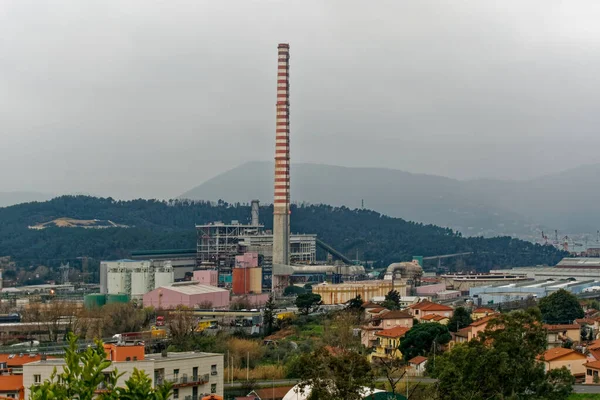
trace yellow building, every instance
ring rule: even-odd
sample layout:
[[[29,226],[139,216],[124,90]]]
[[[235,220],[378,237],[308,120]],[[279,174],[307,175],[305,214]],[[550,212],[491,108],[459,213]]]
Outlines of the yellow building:
[[[401,338],[411,329],[406,327],[398,326],[396,327],[382,330],[376,333],[377,340],[374,352],[370,354],[370,360],[373,361],[373,358],[384,358],[389,359],[398,358],[402,358],[402,354],[399,349]]]
[[[397,291],[402,297],[406,296],[406,286],[404,282],[396,280],[393,284],[391,280],[371,280],[369,281],[360,281],[348,282],[337,284],[322,283],[314,286],[312,290],[314,294],[319,294],[324,304],[328,305],[337,304],[344,304],[359,295],[363,301],[369,301],[376,297],[384,297],[393,289]]]
[[[582,378],[581,377],[585,376],[586,370],[587,357],[573,349],[560,348],[553,348],[546,351],[538,358],[540,361],[544,362],[546,371],[554,369],[558,369],[565,367],[570,371],[573,376]]]
[[[474,321],[479,319],[484,318],[489,315],[492,315],[496,313],[495,311],[489,308],[481,307],[480,307],[473,310],[471,316]]]

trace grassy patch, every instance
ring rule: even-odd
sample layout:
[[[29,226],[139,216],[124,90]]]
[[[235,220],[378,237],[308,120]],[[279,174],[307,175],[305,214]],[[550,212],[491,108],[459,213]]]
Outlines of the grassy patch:
[[[600,400],[600,394],[571,394],[568,398],[568,400]]]

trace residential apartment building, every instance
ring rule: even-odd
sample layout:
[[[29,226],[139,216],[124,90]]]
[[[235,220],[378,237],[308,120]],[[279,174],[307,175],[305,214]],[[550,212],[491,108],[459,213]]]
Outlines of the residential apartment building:
[[[547,331],[548,348],[562,347],[564,343],[569,341],[573,343],[579,343],[581,335],[581,329],[579,324],[569,324],[549,325],[545,324],[544,327]]]
[[[423,301],[412,305],[408,307],[408,312],[416,319],[420,321],[424,317],[430,315],[438,315],[444,317],[451,318],[453,315],[453,308],[448,306],[428,301]]]
[[[41,360],[42,356],[39,354],[21,353],[19,354],[0,354],[0,399],[5,398],[18,399],[23,400],[25,397],[23,378],[23,365],[33,362]]]
[[[366,325],[361,328],[361,343],[367,348],[371,348],[376,345],[378,338],[376,334],[382,330],[397,327],[413,328],[413,317],[409,314],[403,311],[397,310],[392,311],[381,311],[378,315],[373,315]]]
[[[172,399],[191,400],[198,400],[204,396],[211,394],[223,396],[224,385],[223,372],[223,365],[224,359],[222,354],[191,352],[164,352],[160,354],[144,354],[144,345],[122,344],[105,344],[106,357],[112,362],[106,373],[116,369],[123,374],[119,379],[117,385],[123,385],[135,368],[145,371],[152,381],[154,386],[169,381],[173,384],[173,392]],[[28,363],[23,366],[23,383],[25,390],[25,398],[29,397],[29,387],[41,383],[50,378],[54,368],[61,370],[65,365],[64,359],[52,359]],[[103,390],[102,384],[97,390]]]
[[[453,333],[453,343],[450,344],[462,343],[470,341],[477,337],[481,333],[487,329],[488,324],[490,320],[494,318],[494,314],[486,317],[479,319],[473,322],[468,326],[464,328],[460,329],[455,333]]]
[[[374,348],[376,350],[368,355],[371,362],[375,358],[382,358],[387,359],[402,358],[402,354],[399,348],[401,338],[411,329],[407,327],[397,326],[396,327],[379,331],[374,334],[377,338]]]

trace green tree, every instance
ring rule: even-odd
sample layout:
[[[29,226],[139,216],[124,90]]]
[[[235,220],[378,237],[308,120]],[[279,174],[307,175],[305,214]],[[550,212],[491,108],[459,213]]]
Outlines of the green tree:
[[[577,297],[564,289],[561,289],[543,298],[539,302],[539,307],[541,311],[543,320],[545,323],[552,324],[570,324],[576,319],[584,317],[584,312]]]
[[[295,303],[298,308],[303,315],[307,315],[317,306],[321,304],[321,296],[317,294],[311,293],[305,293],[297,296]]]
[[[438,323],[433,322],[431,323],[422,323],[417,325],[410,329],[400,341],[400,346],[399,348],[405,360],[409,360],[419,355],[424,356],[432,352],[437,352],[440,346],[448,343],[452,338],[447,327]]]
[[[30,400],[54,400],[67,399],[90,400],[94,399],[107,400],[167,400],[171,393],[171,387],[169,383],[152,388],[152,383],[150,379],[145,373],[135,370],[131,376],[125,383],[125,388],[116,387],[120,375],[116,369],[105,371],[112,364],[106,357],[102,342],[97,341],[95,345],[88,347],[82,352],[78,352],[78,338],[71,333],[68,338],[69,345],[65,350],[65,365],[61,373],[55,368],[49,379],[38,385],[33,385],[30,389],[31,393]],[[95,392],[101,384],[106,391],[97,396]]]
[[[451,332],[456,332],[461,329],[471,324],[473,321],[469,312],[463,307],[457,307],[454,311],[453,315],[450,319],[448,323],[448,327]]]
[[[545,399],[558,400],[566,399],[571,391],[574,380],[567,368],[545,372],[544,364],[535,358],[546,349],[546,333],[535,314],[522,311],[516,311],[509,314],[505,314],[490,322],[486,331],[467,343],[457,345],[450,351],[436,358],[435,364],[428,364],[428,370],[432,376],[438,379],[437,386],[438,400],[484,399],[512,399],[541,400]]]
[[[285,297],[286,296],[299,295],[304,294],[308,291],[305,288],[293,285],[290,285],[285,288],[283,293]]]
[[[309,400],[327,399],[332,400],[358,400],[363,398],[363,387],[372,388],[374,384],[372,369],[365,356],[355,351],[347,350],[330,349],[322,347],[311,353],[302,354],[295,366],[300,379],[299,386],[305,390],[310,390]]]
[[[401,297],[398,291],[394,290],[392,290],[385,295],[385,297],[384,301],[381,305],[386,308],[391,310],[395,310],[400,309],[400,303]]]
[[[347,311],[348,310],[357,311],[362,311],[363,309],[363,301],[360,295],[360,294],[354,298],[349,301],[346,306]]]
[[[272,293],[265,305],[263,313],[263,322],[265,326],[265,335],[269,335],[273,332],[276,318],[275,313],[275,305]]]

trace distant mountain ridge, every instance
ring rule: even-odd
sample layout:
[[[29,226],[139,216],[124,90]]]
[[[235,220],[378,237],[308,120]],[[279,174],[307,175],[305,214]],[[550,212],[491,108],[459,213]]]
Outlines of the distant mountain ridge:
[[[294,202],[320,203],[360,208],[363,199],[366,207],[388,215],[416,221],[450,227],[466,234],[491,236],[501,234],[517,235],[532,234],[543,227],[578,232],[596,232],[600,227],[600,215],[597,211],[597,206],[600,202],[600,190],[593,187],[595,177],[600,175],[600,165],[587,165],[559,173],[525,181],[510,181],[487,179],[463,181],[434,175],[416,174],[393,169],[344,167],[316,164],[292,164],[291,196]],[[269,162],[249,162],[217,176],[182,194],[180,198],[211,200],[222,199],[229,202],[247,202],[255,198],[267,203],[272,203],[273,164]]]

